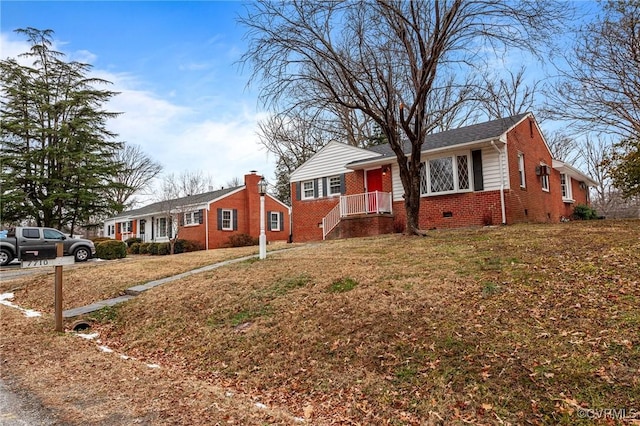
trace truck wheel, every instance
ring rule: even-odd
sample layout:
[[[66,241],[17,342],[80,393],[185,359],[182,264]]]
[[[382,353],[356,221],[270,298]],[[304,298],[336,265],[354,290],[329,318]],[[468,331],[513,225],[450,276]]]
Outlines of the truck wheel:
[[[90,257],[90,252],[88,248],[84,247],[81,247],[76,250],[74,254],[75,260],[77,262],[82,262],[87,261]]]
[[[10,263],[13,259],[13,255],[8,250],[4,249],[3,249],[1,250],[0,251],[0,266],[4,266]]]

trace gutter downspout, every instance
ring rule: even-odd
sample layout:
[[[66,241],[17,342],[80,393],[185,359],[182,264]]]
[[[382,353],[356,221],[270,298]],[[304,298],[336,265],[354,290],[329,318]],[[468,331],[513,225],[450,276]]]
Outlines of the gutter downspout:
[[[209,250],[209,231],[208,233],[209,227],[209,220],[210,204],[207,204],[207,207],[205,211],[206,212],[205,217],[205,250]]]
[[[506,225],[506,218],[505,199],[504,192],[505,188],[504,181],[504,172],[503,155],[503,151],[498,148],[493,140],[490,143],[493,148],[498,152],[499,156],[500,168],[501,180],[500,189],[501,207],[502,221],[502,225]]]

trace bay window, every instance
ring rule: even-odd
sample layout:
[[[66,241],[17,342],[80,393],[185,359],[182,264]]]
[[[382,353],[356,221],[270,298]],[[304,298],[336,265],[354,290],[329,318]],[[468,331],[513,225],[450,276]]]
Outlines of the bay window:
[[[421,195],[433,195],[469,191],[471,187],[471,177],[469,154],[465,154],[453,155],[430,159],[422,164],[421,175]]]

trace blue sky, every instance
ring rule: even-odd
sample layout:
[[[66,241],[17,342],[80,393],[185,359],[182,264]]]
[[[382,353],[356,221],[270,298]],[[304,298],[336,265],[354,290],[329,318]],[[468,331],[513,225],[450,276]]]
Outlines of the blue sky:
[[[29,27],[54,30],[54,48],[66,54],[66,58],[92,64],[95,75],[114,83],[111,89],[122,92],[107,105],[107,110],[124,113],[110,123],[110,129],[119,134],[119,139],[142,147],[143,151],[164,166],[165,172],[178,174],[186,170],[200,171],[211,176],[215,185],[220,186],[253,170],[273,179],[274,158],[260,146],[256,133],[258,120],[266,115],[260,111],[256,100],[257,88],[247,89],[249,70],[242,71],[237,61],[245,50],[244,31],[236,22],[236,17],[244,11],[243,3],[230,1],[15,1],[1,0],[0,5],[0,52],[3,59],[27,51],[29,46],[14,30]]]

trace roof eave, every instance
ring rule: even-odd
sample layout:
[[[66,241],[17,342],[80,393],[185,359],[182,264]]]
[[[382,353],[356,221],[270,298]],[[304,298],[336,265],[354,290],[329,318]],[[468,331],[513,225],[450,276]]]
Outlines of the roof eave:
[[[566,174],[579,181],[585,182],[589,187],[596,187],[600,184],[588,176],[574,167],[559,160],[553,159],[552,164],[553,169],[557,170],[561,173]]]
[[[437,153],[462,149],[477,145],[480,146],[488,145],[492,142],[498,141],[504,144],[505,141],[502,133],[501,135],[494,137],[462,143],[460,144],[453,145],[431,149],[421,151],[421,155],[437,154]],[[352,163],[348,163],[345,167],[352,170],[361,170],[369,167],[388,164],[389,160],[393,161],[397,160],[395,156],[385,156],[381,158],[373,158],[369,160],[362,160]],[[405,153],[409,159],[410,158],[410,154]]]

